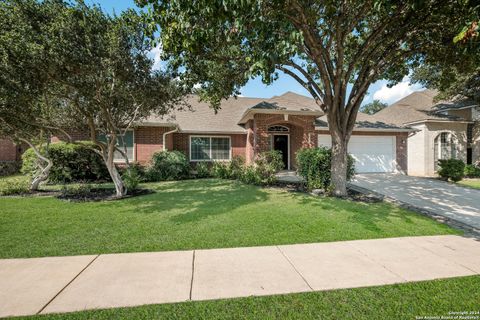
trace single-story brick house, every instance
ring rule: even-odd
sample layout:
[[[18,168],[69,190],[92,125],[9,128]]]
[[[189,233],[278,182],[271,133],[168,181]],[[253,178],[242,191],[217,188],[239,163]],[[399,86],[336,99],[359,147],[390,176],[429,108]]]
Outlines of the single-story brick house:
[[[184,152],[192,163],[207,161],[227,161],[236,156],[243,156],[247,163],[251,163],[259,152],[275,149],[282,152],[286,169],[296,169],[296,152],[302,147],[329,146],[331,141],[325,116],[313,99],[290,92],[269,99],[242,97],[234,98],[222,101],[221,108],[216,114],[207,103],[199,102],[196,97],[190,97],[188,101],[192,109],[177,111],[167,116],[152,116],[140,123],[124,137],[129,160],[143,164],[148,163],[153,153],[162,150],[178,150]],[[407,172],[407,139],[411,129],[399,126],[372,121],[370,116],[360,113],[349,146],[349,152],[355,157],[357,172]],[[89,139],[86,134],[74,133],[73,138],[79,140]],[[123,162],[122,157],[118,155],[118,162]],[[6,157],[2,153],[0,161]]]
[[[330,136],[324,114],[313,99],[290,92],[267,99],[240,97],[222,101],[221,108],[217,114],[207,104],[192,97],[188,100],[192,110],[184,110],[162,117],[152,116],[141,123],[125,138],[130,159],[140,163],[148,163],[153,153],[160,150],[179,150],[185,153],[192,163],[207,161],[227,161],[236,156],[243,156],[247,163],[251,163],[258,153],[272,149],[282,151],[286,169],[296,169],[296,152],[301,148],[322,145],[328,146]],[[367,114],[360,114],[348,149],[356,160],[357,172],[407,172],[407,138],[412,129],[370,121]]]

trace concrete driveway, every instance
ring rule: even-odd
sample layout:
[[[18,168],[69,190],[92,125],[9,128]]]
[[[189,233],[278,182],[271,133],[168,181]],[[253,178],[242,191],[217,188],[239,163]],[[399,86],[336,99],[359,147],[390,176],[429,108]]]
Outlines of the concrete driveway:
[[[480,229],[480,190],[472,189],[433,179],[408,176],[396,174],[358,174],[352,184],[375,192],[413,206],[421,208],[442,216],[458,221],[476,229]]]

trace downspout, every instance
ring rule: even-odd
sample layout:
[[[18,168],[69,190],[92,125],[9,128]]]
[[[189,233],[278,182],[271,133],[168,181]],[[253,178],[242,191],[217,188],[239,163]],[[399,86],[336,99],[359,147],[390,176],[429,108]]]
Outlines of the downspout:
[[[176,128],[172,130],[167,132],[163,133],[163,151],[164,151],[168,150],[166,148],[166,137],[167,135],[178,131],[178,127],[174,127]]]

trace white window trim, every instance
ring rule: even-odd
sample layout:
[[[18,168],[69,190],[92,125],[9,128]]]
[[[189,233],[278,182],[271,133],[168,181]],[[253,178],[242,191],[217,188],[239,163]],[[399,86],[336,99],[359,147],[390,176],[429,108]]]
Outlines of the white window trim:
[[[131,162],[135,162],[136,160],[136,151],[135,134],[135,130],[131,129],[130,129],[126,131],[128,132],[132,132],[132,136],[133,144],[132,149],[133,147],[132,158],[133,159],[128,159],[130,163]],[[122,159],[115,159],[115,157],[113,163],[123,164],[127,163],[126,162],[124,158]]]
[[[287,168],[283,170],[290,170],[291,166],[290,151],[290,133],[284,133],[278,132],[276,133],[269,133],[270,137],[270,142],[271,148],[270,146],[271,151],[275,150],[274,147],[274,142],[273,140],[274,136],[278,135],[280,136],[282,135],[287,136],[287,142],[288,152],[287,150],[288,156],[288,161]]]
[[[232,157],[232,151],[231,136],[211,135],[190,135],[189,138],[189,158],[190,162],[224,162],[231,161]],[[192,159],[192,138],[209,138],[210,140],[210,144],[209,155],[210,159]],[[229,142],[229,158],[227,159],[212,159],[211,154],[212,149],[211,146],[211,139],[213,138],[227,138]]]

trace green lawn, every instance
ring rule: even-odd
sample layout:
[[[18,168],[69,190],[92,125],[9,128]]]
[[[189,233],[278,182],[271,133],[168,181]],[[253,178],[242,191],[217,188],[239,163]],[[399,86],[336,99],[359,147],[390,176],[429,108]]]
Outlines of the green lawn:
[[[30,317],[21,319],[51,320],[112,319],[342,319],[346,320],[353,319],[383,320],[390,319],[418,319],[422,317],[430,319],[438,319],[442,316],[451,316],[455,319],[451,312],[472,312],[474,318],[479,316],[480,308],[480,276],[466,277],[377,287],[350,289],[308,293],[209,301],[145,306],[130,308],[125,308],[89,311],[74,313]]]
[[[156,190],[154,194],[116,201],[80,203],[71,203],[51,197],[0,197],[0,258],[52,256],[189,249],[286,244],[389,237],[443,234],[452,234],[458,232],[430,219],[386,203],[368,204],[330,198],[320,198],[301,193],[290,192],[279,189],[260,188],[233,181],[209,179],[151,184],[147,186]]]
[[[465,179],[458,182],[461,185],[466,186],[477,189],[480,189],[480,179]]]

